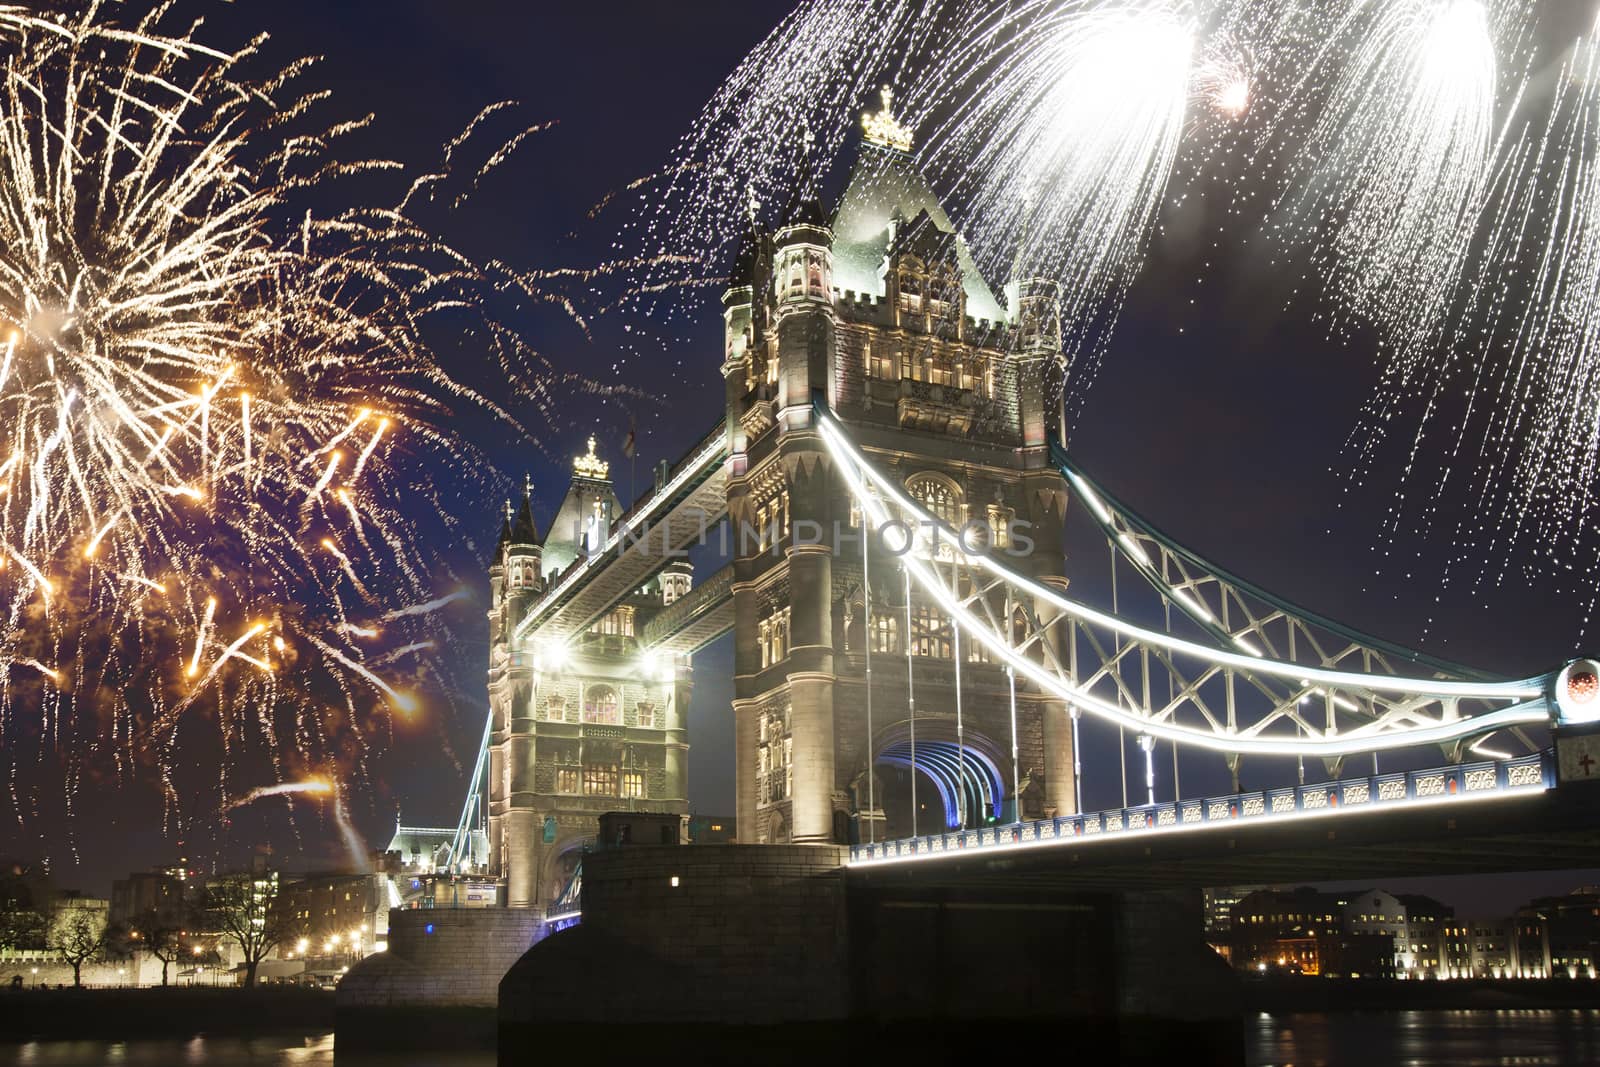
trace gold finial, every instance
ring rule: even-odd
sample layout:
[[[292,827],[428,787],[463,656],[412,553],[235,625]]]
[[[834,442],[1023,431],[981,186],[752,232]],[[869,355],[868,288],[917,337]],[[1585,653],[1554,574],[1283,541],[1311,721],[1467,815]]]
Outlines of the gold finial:
[[[863,113],[862,126],[866,140],[871,143],[909,153],[912,149],[913,141],[912,132],[898,121],[892,112],[893,90],[888,86],[883,86],[881,90],[882,108],[877,114]]]
[[[596,438],[592,434],[588,439],[588,454],[574,458],[573,467],[578,475],[601,480],[608,478],[609,464],[598,457],[596,453]]]

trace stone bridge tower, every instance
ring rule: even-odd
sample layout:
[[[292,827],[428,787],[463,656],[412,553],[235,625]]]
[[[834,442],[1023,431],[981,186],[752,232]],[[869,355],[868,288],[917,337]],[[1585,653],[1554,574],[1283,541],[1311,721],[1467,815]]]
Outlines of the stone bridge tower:
[[[571,485],[546,536],[538,535],[530,489],[514,521],[508,515],[491,575],[489,698],[491,711],[488,823],[491,871],[506,881],[506,902],[513,907],[545,907],[563,890],[584,844],[596,839],[599,815],[612,811],[639,811],[687,816],[686,768],[688,703],[692,685],[688,656],[642,654],[637,637],[640,625],[690,591],[692,577],[686,561],[673,563],[606,613],[572,642],[554,642],[535,633],[519,648],[510,641],[517,626],[567,569],[580,562],[619,510],[606,462],[598,457],[591,437],[587,454],[574,459]]]
[[[1017,776],[1013,772],[1007,672],[971,642],[962,642],[962,731],[956,726],[955,641],[950,620],[917,594],[907,600],[901,572],[890,555],[875,549],[865,586],[859,516],[814,424],[812,396],[820,391],[866,453],[926,508],[954,526],[984,523],[998,548],[1014,537],[1012,566],[1063,589],[1063,484],[1047,462],[1047,394],[1061,367],[1058,303],[1051,287],[1012,280],[1009,312],[976,269],[971,254],[912,163],[910,134],[893,119],[886,91],[883,112],[864,118],[865,141],[838,209],[828,216],[813,197],[801,196],[773,232],[751,231],[724,303],[730,515],[734,524],[736,807],[740,840],[752,843],[820,843],[896,836],[1009,818],[1019,791],[1024,815],[1073,810],[1073,757],[1067,709],[1018,683]],[[870,740],[865,714],[867,645],[871,644],[873,718]],[[915,717],[908,696],[908,662],[915,688]]]

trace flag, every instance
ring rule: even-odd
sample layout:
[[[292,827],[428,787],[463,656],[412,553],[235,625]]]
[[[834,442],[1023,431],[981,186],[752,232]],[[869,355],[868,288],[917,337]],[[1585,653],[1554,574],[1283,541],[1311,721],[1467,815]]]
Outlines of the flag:
[[[621,449],[624,458],[633,459],[636,453],[636,427],[632,421],[630,421],[630,428]]]

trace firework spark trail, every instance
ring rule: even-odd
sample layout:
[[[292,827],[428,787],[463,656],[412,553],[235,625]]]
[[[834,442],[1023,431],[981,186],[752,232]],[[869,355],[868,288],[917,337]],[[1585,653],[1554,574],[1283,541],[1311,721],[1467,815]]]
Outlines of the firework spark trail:
[[[685,261],[702,263],[724,259],[749,224],[749,201],[780,206],[788,200],[800,179],[836,156],[854,131],[856,105],[868,97],[902,59],[921,54],[940,27],[945,4],[926,5],[916,0],[813,0],[798,7],[746,56],[713,96],[676,149],[673,161],[660,172],[666,183],[659,196],[650,197],[651,207],[625,226],[624,240],[647,250],[645,260],[671,265]],[[681,287],[648,270],[628,305],[671,319],[675,306],[659,303],[660,295],[675,293]]]
[[[305,781],[281,783],[276,785],[256,788],[239,798],[232,801],[222,808],[222,812],[229,812],[263,799],[276,796],[297,795],[326,796],[337,792],[333,783],[325,779],[310,779]]]
[[[624,242],[657,259],[621,306],[634,311],[714,277],[754,218],[770,221],[829,168],[880,84],[893,85],[900,117],[917,133],[917,162],[936,182],[991,285],[1030,275],[1058,280],[1076,404],[1094,369],[1167,200],[1177,203],[1227,165],[1232,218],[1260,220],[1216,240],[1266,239],[1275,265],[1308,256],[1326,293],[1330,333],[1346,339],[1376,335],[1380,382],[1351,432],[1352,478],[1397,477],[1401,485],[1377,533],[1392,540],[1407,522],[1429,532],[1454,468],[1467,465],[1496,527],[1476,547],[1508,556],[1513,544],[1583,541],[1594,496],[1600,425],[1589,384],[1598,378],[1593,305],[1594,125],[1589,51],[1572,61],[1550,113],[1527,119],[1545,12],[1536,0],[1012,0],[912,4],[889,0],[809,0],[759,43],[711,98],[669,162],[645,183],[664,187],[623,230]]]
[[[138,22],[121,25],[122,6],[83,0],[48,15],[5,4],[0,12],[0,383],[0,742],[16,798],[20,763],[81,765],[88,752],[108,753],[124,783],[153,763],[171,815],[196,786],[180,766],[179,721],[197,704],[224,747],[211,789],[232,792],[233,752],[251,732],[271,746],[273,767],[312,761],[355,773],[330,747],[337,731],[361,738],[359,717],[416,706],[366,666],[343,624],[348,601],[370,618],[396,612],[393,644],[420,652],[440,632],[438,619],[406,608],[437,596],[411,513],[447,514],[425,475],[429,457],[473,469],[471,448],[438,425],[462,405],[516,426],[507,410],[449,376],[427,343],[429,324],[448,314],[452,333],[476,336],[507,377],[506,395],[550,404],[549,364],[495,317],[490,300],[567,301],[536,274],[472,261],[407,212],[439,194],[477,131],[509,104],[484,110],[446,150],[444,166],[396,193],[397,206],[314,207],[397,167],[384,161],[336,159],[329,147],[362,123],[316,124],[325,92],[303,85],[311,60],[273,69],[259,54],[261,39],[235,52],[208,48],[166,3]],[[472,166],[469,193],[533,130],[528,127]],[[349,722],[324,730],[328,691],[345,692]],[[343,544],[334,567],[316,547]],[[67,810],[81,772],[66,778]],[[428,660],[411,677],[447,669]]]
[[[1494,332],[1481,341],[1470,395],[1479,418],[1464,420],[1462,437],[1482,433],[1470,456],[1483,508],[1468,534],[1503,561],[1510,546],[1525,538],[1539,545],[1547,560],[1564,565],[1593,508],[1600,471],[1600,30],[1599,26],[1575,45],[1560,66],[1544,121],[1530,121],[1508,153],[1483,269],[1483,319],[1507,323],[1512,359],[1493,359]],[[1532,279],[1513,301],[1497,279],[1510,274]]]
[[[928,137],[920,155],[931,169],[950,162],[959,167],[951,182],[970,219],[966,233],[991,275],[1017,279],[1046,278],[1058,283],[1062,298],[1062,328],[1071,349],[1123,294],[1142,261],[1142,250],[1174,167],[1190,101],[1199,43],[1189,4],[1157,0],[1126,0],[1120,3],[1037,0],[973,25],[944,67],[954,73],[987,68],[982,81],[973,87],[963,79],[928,94],[932,99],[964,98],[968,101]],[[1005,41],[991,67],[985,60]]]
[[[406,617],[427,615],[442,609],[450,604],[467,598],[470,594],[465,590],[459,590],[453,593],[424,603],[402,607],[389,612],[382,617],[383,621],[390,622]]]
[[[1489,11],[1481,0],[1388,0],[1374,6],[1353,55],[1339,72],[1322,115],[1301,153],[1316,164],[1301,217],[1309,224],[1326,226],[1320,258],[1342,312],[1366,317],[1383,329],[1395,347],[1403,389],[1416,369],[1410,365],[1436,352],[1467,261],[1495,143],[1499,65]]]

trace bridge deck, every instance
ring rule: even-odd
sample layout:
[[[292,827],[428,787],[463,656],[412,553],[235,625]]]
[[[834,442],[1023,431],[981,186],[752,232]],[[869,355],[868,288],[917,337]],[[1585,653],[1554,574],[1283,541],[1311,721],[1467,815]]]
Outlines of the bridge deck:
[[[725,428],[721,422],[669,472],[665,480],[613,524],[605,542],[589,555],[581,557],[561,573],[518,626],[515,637],[520,643],[536,632],[542,637],[563,643],[584,630],[674,560],[678,559],[726,514]]]
[[[693,653],[733,628],[734,618],[732,594],[734,567],[729,564],[695,587],[686,595],[668,607],[642,627],[638,635],[641,647],[655,651],[678,653]]]
[[[859,846],[851,850],[850,878],[866,882],[909,879],[921,884],[1005,883],[1090,888],[1251,885],[1424,875],[1570,869],[1600,864],[1600,789],[1553,788],[1552,756],[1546,753],[1515,760],[1457,766],[1309,786],[1071,816]]]

